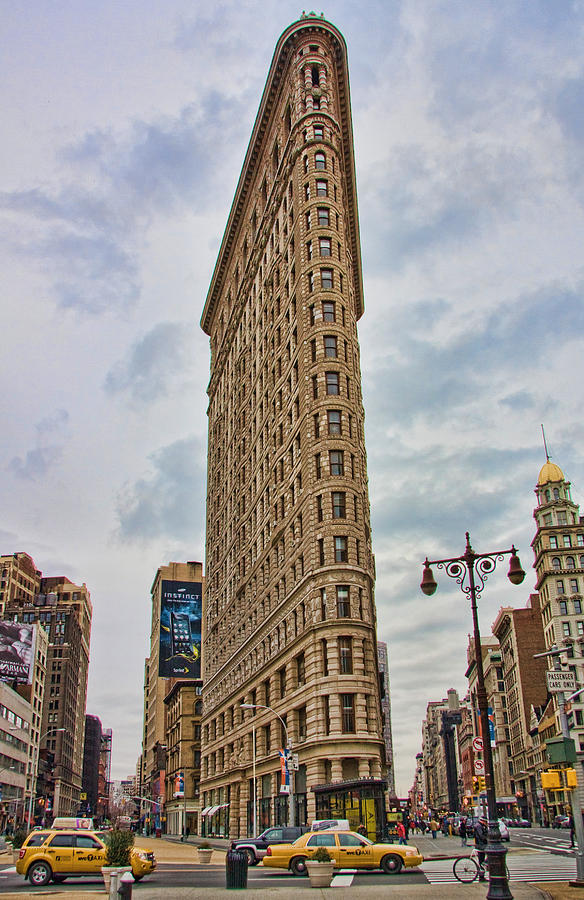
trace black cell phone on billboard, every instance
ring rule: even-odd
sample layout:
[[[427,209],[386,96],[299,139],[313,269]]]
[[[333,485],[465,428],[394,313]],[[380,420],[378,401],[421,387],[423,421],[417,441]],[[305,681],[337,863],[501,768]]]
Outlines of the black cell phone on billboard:
[[[191,629],[188,615],[179,613],[171,612],[171,629],[172,655],[181,654],[187,654],[192,652]]]

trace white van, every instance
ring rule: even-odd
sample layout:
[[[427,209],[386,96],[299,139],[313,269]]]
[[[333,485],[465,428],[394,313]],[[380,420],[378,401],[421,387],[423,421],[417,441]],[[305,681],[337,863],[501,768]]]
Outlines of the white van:
[[[349,822],[347,819],[326,819],[322,820],[317,820],[313,821],[311,828],[312,831],[321,831],[325,830],[342,831],[347,831],[351,830]]]

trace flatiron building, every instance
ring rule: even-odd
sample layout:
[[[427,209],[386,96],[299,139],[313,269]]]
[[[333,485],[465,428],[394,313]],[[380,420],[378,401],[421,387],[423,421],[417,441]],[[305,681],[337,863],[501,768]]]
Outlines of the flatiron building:
[[[302,824],[333,815],[366,824],[370,836],[380,835],[384,819],[385,757],[377,663],[374,581],[357,324],[364,307],[347,55],[344,39],[335,26],[311,12],[287,28],[277,43],[200,323],[210,339],[206,586],[203,662],[202,817],[204,833],[237,836],[288,822]],[[287,785],[280,752],[292,749],[291,783]]]

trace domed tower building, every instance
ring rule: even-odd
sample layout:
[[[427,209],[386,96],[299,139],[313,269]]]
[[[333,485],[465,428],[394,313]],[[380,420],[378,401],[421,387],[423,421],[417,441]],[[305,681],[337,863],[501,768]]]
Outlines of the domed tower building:
[[[548,649],[554,646],[566,648],[568,664],[576,676],[578,688],[584,683],[581,663],[575,663],[584,653],[584,520],[579,514],[579,506],[572,500],[569,482],[558,465],[550,461],[549,456],[540,471],[536,489],[537,505],[533,513],[538,527],[532,545],[534,551],[538,590],[540,594],[545,644]],[[573,704],[574,712],[572,737],[576,739],[576,749],[584,752],[584,714],[582,709],[584,698],[576,698]],[[550,657],[549,668],[553,668],[553,658]],[[569,663],[570,657],[575,659],[574,665]],[[558,721],[557,734],[562,733]]]
[[[346,42],[335,26],[311,12],[283,31],[275,50],[200,323],[210,339],[209,423],[203,713],[202,814],[205,834],[248,835],[269,826],[310,823],[314,818],[348,818],[354,827],[363,821],[371,837],[381,836],[384,823],[385,758],[377,661],[374,579],[357,324],[364,307]],[[292,750],[288,773],[285,750]]]

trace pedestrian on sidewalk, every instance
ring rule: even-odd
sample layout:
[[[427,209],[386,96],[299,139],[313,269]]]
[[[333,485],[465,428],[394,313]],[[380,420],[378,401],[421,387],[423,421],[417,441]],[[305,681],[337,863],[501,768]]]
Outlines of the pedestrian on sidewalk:
[[[467,831],[466,818],[461,818],[459,826],[459,834],[461,838],[461,846],[466,847],[467,845]]]
[[[430,829],[432,833],[432,839],[436,840],[437,832],[439,829],[439,825],[438,823],[434,817],[432,817],[429,824]]]
[[[401,846],[406,844],[406,832],[404,824],[401,821],[397,823],[396,829],[398,837],[398,842]]]
[[[571,813],[568,818],[569,818],[570,840],[570,846],[572,849],[575,845],[575,830],[574,819]]]

